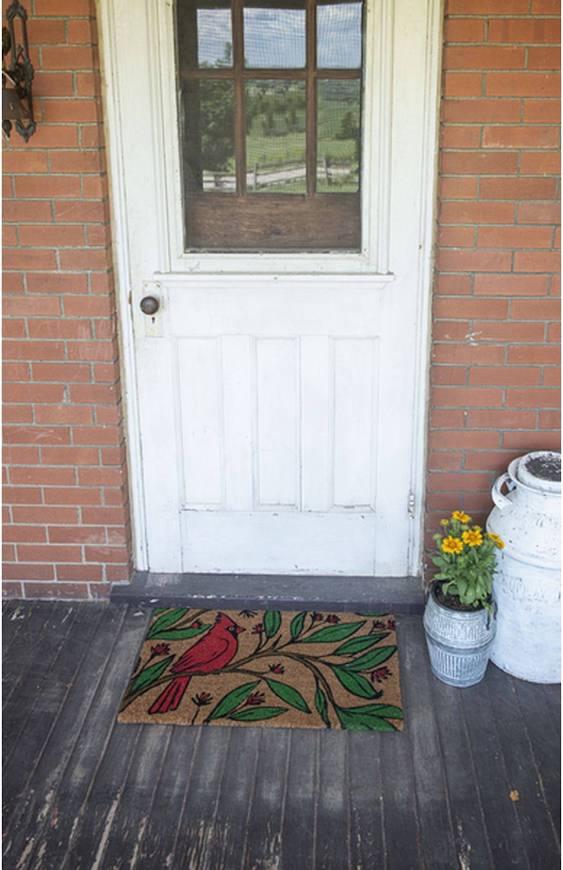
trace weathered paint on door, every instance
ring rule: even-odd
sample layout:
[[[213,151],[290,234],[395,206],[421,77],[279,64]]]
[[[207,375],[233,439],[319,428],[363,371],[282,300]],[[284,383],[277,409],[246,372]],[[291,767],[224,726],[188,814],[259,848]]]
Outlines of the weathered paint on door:
[[[399,0],[369,4],[363,166],[363,243],[359,254],[243,255],[183,254],[171,5],[148,0],[132,15],[127,0],[111,0],[101,8],[114,193],[117,257],[120,274],[137,541],[137,566],[157,571],[403,575],[417,570],[420,550],[420,524],[417,512],[421,497],[433,177],[438,69],[440,5],[429,0]],[[138,304],[145,294],[157,296],[161,305],[154,319],[142,313]]]

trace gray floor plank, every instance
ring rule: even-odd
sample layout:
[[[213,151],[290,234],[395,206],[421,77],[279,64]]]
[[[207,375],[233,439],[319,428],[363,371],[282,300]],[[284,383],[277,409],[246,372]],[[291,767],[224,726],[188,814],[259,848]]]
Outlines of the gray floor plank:
[[[172,733],[158,782],[152,809],[140,846],[138,867],[147,870],[157,867],[174,867],[174,855],[180,823],[191,777],[191,772],[200,737],[203,729],[177,726],[171,728]],[[118,726],[124,730],[131,726]]]
[[[124,790],[130,767],[143,726],[139,725],[116,725],[97,770],[92,772],[92,784],[80,810],[76,810],[76,818],[73,822],[66,846],[66,856],[59,866],[72,870],[87,870],[103,857],[112,823]]]
[[[203,727],[190,778],[183,816],[179,825],[179,836],[171,867],[209,869],[207,857],[211,843],[218,834],[216,827],[216,816],[220,791],[229,753],[233,729],[220,727]]]
[[[287,776],[290,754],[290,733],[289,729],[272,730],[264,729],[259,750],[255,783],[247,825],[245,850],[240,870],[272,870],[281,866],[280,859],[281,831],[283,822]]]
[[[138,622],[134,624],[135,633],[127,632],[123,624],[130,616],[123,610],[109,606],[106,611],[83,664],[81,679],[72,686],[66,702],[36,767],[29,777],[25,795],[15,807],[8,826],[10,850],[20,860],[44,846],[43,829],[48,826],[49,840],[57,836],[59,826],[66,824],[67,819],[59,814],[58,806],[61,799],[68,801],[71,797],[73,810],[78,810],[82,802],[80,791],[89,783],[92,772],[92,763],[98,763],[109,724],[107,717],[108,708],[113,710],[116,700],[112,691],[108,691],[103,684],[107,664],[109,674],[122,679],[104,684],[121,694],[133,663],[122,647],[135,645]],[[122,656],[117,655],[117,649],[121,646]],[[66,785],[66,790],[60,789],[63,781]]]
[[[416,787],[411,749],[407,733],[411,726],[412,705],[405,694],[404,678],[402,680],[402,690],[405,721],[405,731],[392,734],[380,735],[380,754],[383,795],[384,831],[387,867],[391,870],[399,870],[403,866],[411,870],[422,867],[420,834],[416,802]],[[398,621],[397,632],[401,670],[409,635],[404,633],[410,621],[402,618]]]
[[[511,681],[518,699],[520,712],[529,739],[539,776],[543,794],[554,824],[559,828],[561,813],[561,793],[560,770],[561,745],[557,731],[552,723],[542,687],[512,677]]]
[[[541,686],[547,708],[551,715],[551,721],[556,731],[560,744],[561,742],[561,688],[559,684],[549,684]]]
[[[12,693],[6,700],[2,715],[2,732],[3,766],[8,762],[12,748],[17,745],[20,732],[35,714],[36,707],[45,708],[45,695],[49,695],[54,683],[53,677],[56,672],[57,661],[68,637],[73,631],[74,623],[81,612],[86,617],[85,611],[71,605],[67,608],[61,620],[47,620],[45,630],[34,648],[35,653],[22,677],[16,684]]]
[[[456,853],[439,730],[436,721],[436,712],[433,703],[420,703],[420,699],[430,699],[433,676],[430,669],[423,630],[420,622],[408,621],[402,624],[399,620],[399,640],[402,652],[400,656],[403,700],[408,718],[408,727],[404,733],[411,747],[416,795],[416,807],[419,823],[421,855],[424,863],[436,870],[448,870],[456,865],[458,858]]]
[[[292,730],[290,737],[290,755],[285,800],[285,807],[281,833],[281,867],[285,870],[293,868],[314,868],[315,864],[316,806],[318,796],[318,734],[313,731],[304,731]]]
[[[101,867],[136,867],[143,837],[153,808],[156,790],[162,766],[172,734],[172,728],[162,725],[143,726],[132,757],[127,780],[111,820],[103,853],[100,854]]]
[[[9,654],[3,663],[2,672],[2,703],[5,710],[13,694],[22,681],[29,670],[41,656],[45,638],[47,634],[56,635],[62,621],[68,618],[69,608],[65,603],[57,602],[50,606],[39,606],[46,602],[38,602],[29,617],[22,626],[13,640]]]
[[[353,733],[348,736],[350,821],[350,842],[351,864],[352,868],[377,868],[385,866],[385,849],[383,815],[383,789],[380,758],[382,734],[366,733]]]
[[[460,690],[462,706],[474,764],[478,772],[478,784],[491,853],[495,867],[507,867],[528,868],[529,864],[525,848],[523,834],[515,807],[510,798],[510,786],[502,751],[492,717],[492,712],[482,684]]]
[[[434,678],[431,684],[430,702],[437,712],[436,720],[440,736],[455,839],[456,852],[461,867],[464,860],[467,866],[487,870],[494,867],[493,858],[490,850],[478,785],[478,775],[474,765],[471,750],[461,706],[461,694],[464,690],[449,686]]]
[[[401,617],[399,635],[406,731],[394,734],[268,729],[198,728],[116,724],[116,712],[149,618],[147,611],[94,604],[22,603],[24,616],[5,650],[8,672],[20,692],[21,710],[10,699],[4,784],[4,866],[27,870],[152,870],[156,868],[203,870],[407,870],[447,867],[480,870],[515,867],[549,870],[559,863],[559,687],[525,684],[491,668],[483,685],[460,691],[443,685],[430,675],[419,617]],[[24,653],[30,643],[40,646],[44,659]],[[75,621],[61,622],[66,610],[77,607]],[[5,624],[18,610],[12,606],[2,609]],[[518,801],[510,800],[510,789],[518,791]]]
[[[41,851],[41,868],[56,870],[60,867],[60,853],[65,854],[71,840],[74,827],[74,819],[87,797],[94,773],[101,762],[108,747],[115,724],[117,709],[115,693],[108,691],[109,687],[121,688],[121,694],[124,690],[134,662],[131,652],[136,649],[146,631],[147,619],[144,615],[135,615],[133,608],[129,608],[118,632],[113,635],[114,644],[108,643],[111,653],[100,662],[100,678],[94,695],[89,704],[74,748],[58,785],[51,810],[46,821],[50,828],[49,842],[46,847],[42,844],[37,847],[35,856]]]
[[[559,846],[549,811],[544,801],[537,769],[526,730],[523,725],[518,702],[513,686],[496,667],[491,666],[483,685],[490,707],[502,750],[511,792],[515,799],[514,804],[524,837],[524,843],[531,867],[552,870],[560,866]]]
[[[220,870],[233,870],[242,866],[245,847],[245,833],[255,782],[256,769],[260,748],[262,729],[256,728],[240,729],[234,728],[231,735],[229,751],[219,793],[213,834],[202,866]]]
[[[3,773],[3,803],[6,824],[11,814],[15,811],[47,742],[56,728],[58,717],[72,688],[77,673],[83,673],[82,664],[90,649],[90,642],[97,629],[105,609],[104,605],[92,605],[86,608],[81,607],[77,618],[73,624],[73,630],[67,637],[60,651],[60,656],[56,667],[31,705],[23,709],[27,720],[6,757]]]
[[[26,603],[14,600],[13,601],[3,602],[2,615],[2,660],[4,660],[9,653],[11,644],[22,626],[30,617],[33,611],[34,602]]]
[[[350,814],[348,764],[348,740],[340,731],[320,731],[319,736],[319,782],[316,836],[316,866],[325,870],[343,870],[350,867]]]

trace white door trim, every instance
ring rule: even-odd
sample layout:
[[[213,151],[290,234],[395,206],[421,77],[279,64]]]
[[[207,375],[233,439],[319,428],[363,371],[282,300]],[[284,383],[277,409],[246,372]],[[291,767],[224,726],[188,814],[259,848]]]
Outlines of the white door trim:
[[[132,271],[127,216],[127,194],[124,181],[127,158],[122,122],[129,102],[120,80],[121,54],[118,44],[119,27],[118,10],[124,0],[96,0],[99,25],[104,104],[105,128],[108,156],[117,306],[120,320],[120,352],[123,397],[126,419],[128,464],[133,536],[133,557],[135,569],[147,569],[147,529],[143,488],[141,435],[130,294],[140,277]],[[424,104],[419,129],[422,190],[420,195],[418,293],[416,356],[420,373],[427,373],[429,361],[431,278],[433,267],[433,247],[443,6],[443,0],[426,0],[426,20],[424,69],[419,70],[424,82]],[[424,497],[428,380],[425,374],[413,382],[413,441],[411,459],[412,515],[409,554],[409,574],[419,573],[422,547],[422,516]],[[158,243],[160,270],[171,266],[175,272],[203,271],[202,258],[182,263],[172,257],[178,236],[169,232],[175,202],[169,175],[153,161],[155,177],[146,181],[155,187],[155,198],[161,205],[158,216],[160,230]],[[367,248],[359,255],[336,255],[328,261],[331,274],[354,274],[354,279],[373,283],[374,287],[393,277],[387,275],[389,247],[388,231],[369,236]],[[158,24],[157,33],[149,31],[144,55],[159,75],[150,77],[152,103],[161,106],[160,119],[170,122],[171,94],[165,94],[167,110],[163,101],[161,73],[158,61],[163,27],[169,26],[171,4],[162,0],[142,0],[150,20]],[[314,269],[317,275],[327,269],[327,260],[317,264],[313,255],[279,258],[247,257],[246,268],[239,255],[232,255],[232,264],[221,258],[221,272],[237,267],[239,277],[251,278],[263,270],[270,275],[299,271],[301,280]],[[371,50],[385,56],[385,61],[379,70],[387,86],[392,75],[392,53],[388,49],[393,27],[393,8],[397,0],[368,0],[371,15],[380,22],[378,46],[372,39]],[[169,148],[166,142],[162,125],[138,132],[151,141],[151,153],[178,161],[162,148]],[[377,200],[371,202],[368,220],[373,226],[374,217],[381,213],[390,195],[387,183],[377,186]],[[385,169],[386,160],[390,160],[388,139],[380,139],[375,150],[374,174]],[[385,109],[385,99],[371,105],[377,116],[376,123],[391,127],[389,114]],[[208,256],[204,271],[217,273],[218,263]],[[167,274],[167,281],[174,280],[174,274]]]

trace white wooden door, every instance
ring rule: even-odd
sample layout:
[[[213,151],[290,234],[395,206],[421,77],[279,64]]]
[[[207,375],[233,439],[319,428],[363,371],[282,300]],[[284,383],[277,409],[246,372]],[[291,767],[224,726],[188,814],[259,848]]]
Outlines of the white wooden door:
[[[102,35],[128,426],[129,456],[137,567],[159,572],[283,573],[403,576],[419,568],[427,366],[427,342],[441,7],[433,0],[372,0],[368,3],[362,183],[362,250],[354,254],[184,254],[182,236],[182,209],[176,109],[172,4],[164,0],[118,0],[99,0]],[[157,296],[161,306],[154,319],[143,314],[138,304],[145,295]]]

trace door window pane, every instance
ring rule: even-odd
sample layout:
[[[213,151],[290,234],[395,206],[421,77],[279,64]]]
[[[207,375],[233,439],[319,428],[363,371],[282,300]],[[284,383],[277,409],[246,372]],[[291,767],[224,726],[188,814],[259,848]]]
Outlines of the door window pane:
[[[250,80],[245,86],[247,191],[259,193],[306,193],[305,83],[288,80]]]
[[[187,81],[185,86],[184,119],[185,128],[184,149],[184,180],[189,191],[235,193],[235,177],[233,111],[233,85],[231,81],[199,79]]]
[[[198,9],[197,18],[198,46],[198,67],[232,67],[231,13],[229,4],[228,8]]]
[[[361,67],[362,57],[362,2],[330,2],[319,4],[317,8],[317,66],[321,69],[357,69]]]
[[[246,2],[244,9],[244,60],[246,68],[279,69],[304,68],[306,56],[305,21],[305,9],[303,5],[291,8],[281,2],[269,4],[266,0],[257,0],[257,2]]]
[[[333,80],[319,80],[317,94],[317,191],[334,193],[343,192],[355,192],[359,190],[360,137],[360,82],[356,80]]]
[[[179,0],[179,44],[181,65],[191,69],[204,68],[232,68],[233,45],[232,40],[232,17],[230,0]]]

